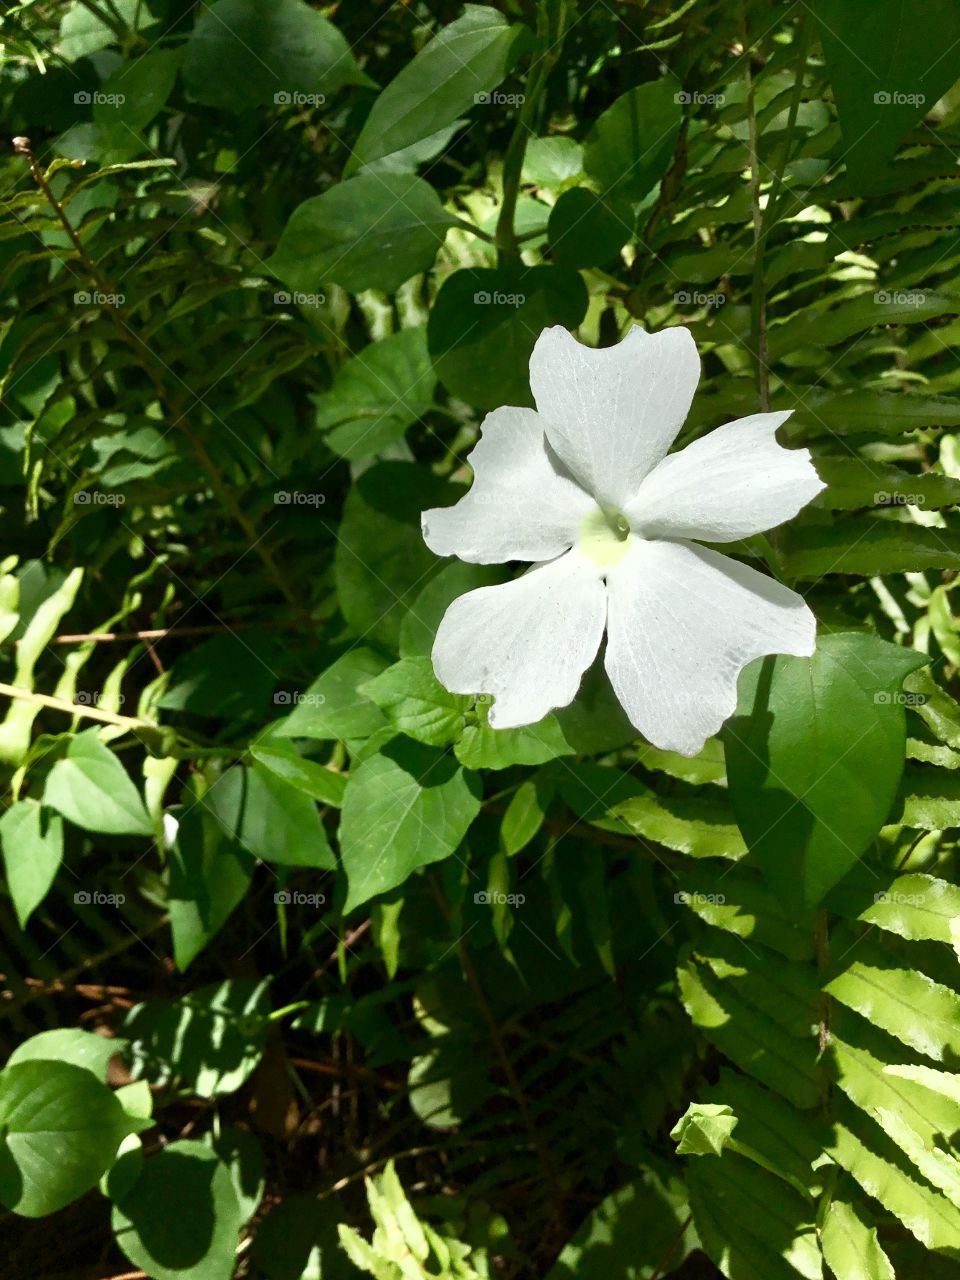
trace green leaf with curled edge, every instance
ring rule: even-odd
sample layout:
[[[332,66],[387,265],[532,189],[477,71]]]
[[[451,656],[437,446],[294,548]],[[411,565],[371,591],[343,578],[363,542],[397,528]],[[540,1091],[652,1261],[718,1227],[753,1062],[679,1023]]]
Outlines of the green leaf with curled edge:
[[[928,661],[926,656],[865,633],[835,633],[820,637],[814,657],[775,656],[752,663],[740,676],[738,713],[724,727],[730,802],[753,861],[784,903],[792,902],[802,909],[815,906],[855,865],[891,814],[903,770],[906,738],[903,677]]]

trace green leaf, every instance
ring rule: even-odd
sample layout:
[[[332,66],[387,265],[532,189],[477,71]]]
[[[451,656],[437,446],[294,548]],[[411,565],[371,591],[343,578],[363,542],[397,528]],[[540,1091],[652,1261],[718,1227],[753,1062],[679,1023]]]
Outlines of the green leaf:
[[[516,790],[503,817],[500,830],[501,847],[508,856],[513,856],[529,844],[543,825],[548,807],[556,788],[555,778],[545,770],[538,770],[533,776],[524,780]]]
[[[574,187],[560,195],[550,214],[548,236],[553,261],[559,266],[571,268],[605,267],[615,262],[623,245],[632,238],[633,226],[630,208],[619,208],[583,187]]]
[[[341,856],[349,884],[345,912],[402,883],[419,867],[444,859],[456,850],[480,808],[480,784],[474,776],[459,768],[449,756],[416,743],[400,741],[389,743],[382,753],[369,758],[352,771],[345,794],[340,831]]]
[[[832,574],[850,574],[865,577],[896,573],[917,572],[929,569],[960,569],[960,531],[919,526],[915,524],[863,516],[844,519],[831,526],[793,524],[787,528],[781,543],[781,562],[791,579],[818,579]]]
[[[955,505],[960,501],[960,480],[931,471],[918,474],[909,473],[891,464],[851,457],[840,458],[815,456],[815,465],[819,476],[829,487],[815,499],[817,506],[835,510],[875,506],[910,505],[931,509]]]
[[[583,147],[578,141],[566,136],[547,136],[528,139],[524,157],[523,180],[548,190],[559,191],[580,178],[583,170]]]
[[[111,1164],[122,1140],[132,1128],[116,1096],[87,1069],[66,1062],[38,1060],[11,1064],[0,1073],[0,1200],[8,1209],[30,1218],[54,1213],[93,1187]]]
[[[107,834],[133,834],[147,836],[153,834],[153,826],[139,793],[118,759],[101,740],[96,729],[90,729],[71,738],[65,757],[55,763],[47,778],[43,795],[43,803],[55,809],[69,821],[87,830]]]
[[[898,696],[903,677],[926,661],[924,656],[863,633],[836,633],[820,637],[812,659],[781,656],[753,662],[740,677],[739,711],[724,730],[730,802],[753,858],[782,901],[812,906],[853,867],[888,817],[902,773],[906,733],[904,708]]]
[[[335,576],[341,612],[356,635],[397,651],[402,620],[430,576],[441,564],[424,543],[420,527],[420,513],[429,507],[453,503],[462,495],[460,488],[440,481],[422,468],[409,463],[385,462],[370,468],[359,477],[346,498],[335,557]]]
[[[205,1143],[185,1140],[171,1143],[146,1160],[137,1181],[113,1207],[112,1226],[117,1243],[132,1264],[144,1270],[154,1280],[229,1280],[235,1271],[236,1251],[243,1217],[228,1168]]]
[[[32,913],[46,896],[55,878],[63,857],[63,824],[59,815],[45,811],[37,801],[28,798],[14,802],[0,819],[0,839],[9,890],[21,929],[25,928]]]
[[[110,126],[120,123],[134,131],[144,129],[164,106],[174,87],[180,60],[179,54],[171,50],[152,50],[140,57],[121,63],[103,83],[93,107],[94,122]]]
[[[810,1206],[798,1192],[766,1170],[738,1154],[726,1153],[719,1159],[694,1160],[688,1164],[686,1178],[692,1208],[704,1250],[726,1275],[742,1280],[822,1280],[822,1262]]]
[[[500,584],[504,579],[503,566],[476,565],[454,560],[442,565],[419,593],[403,620],[400,632],[400,652],[402,657],[430,656],[438,627],[449,605],[462,594],[481,587]]]
[[[892,822],[908,827],[929,830],[944,830],[960,825],[960,778],[954,773],[943,769],[907,767],[904,772],[901,787],[900,803],[903,807],[894,811]]]
[[[254,857],[238,844],[227,839],[221,824],[199,806],[194,806],[182,817],[169,855],[168,904],[175,962],[179,971],[183,972],[217,933],[247,893],[256,863]]]
[[[549,265],[526,268],[465,268],[452,273],[441,286],[428,321],[428,343],[437,373],[450,392],[481,409],[492,409],[504,404],[532,405],[528,374],[529,359],[536,339],[544,328],[556,324],[574,330],[584,318],[588,300],[585,285],[578,273]]]
[[[290,784],[275,772],[255,761],[251,766],[238,765],[227,770],[204,795],[201,802],[220,823],[228,837],[254,856],[283,865],[332,869],[336,864],[316,804],[303,790]]]
[[[437,133],[475,105],[479,96],[487,94],[501,82],[509,69],[518,33],[526,30],[520,26],[510,26],[504,16],[492,7],[467,4],[461,17],[439,31],[397,75],[376,99],[345,170],[347,176],[359,167],[406,148]]]
[[[931,940],[953,945],[956,941],[954,920],[960,917],[960,887],[943,880],[919,873],[892,877],[879,883],[872,869],[862,877],[861,884],[841,884],[828,896],[827,905],[832,911],[894,933],[910,941]]]
[[[326,433],[326,442],[333,451],[351,461],[373,456],[401,439],[408,428],[428,411],[433,401],[436,379],[427,351],[425,326],[418,326],[401,330],[369,345],[339,369],[330,390],[316,398],[315,426]]]
[[[668,170],[682,121],[679,83],[670,75],[659,80],[639,85],[621,96],[598,118],[587,140],[584,151],[584,169],[604,193],[635,201],[641,200]]]
[[[109,1061],[126,1048],[126,1041],[99,1035],[76,1028],[58,1028],[39,1033],[20,1043],[10,1056],[6,1065],[11,1066],[21,1062],[40,1060],[64,1062],[89,1071],[102,1083],[106,1083]]]
[[[861,187],[868,190],[905,133],[926,115],[956,80],[956,65],[948,56],[938,57],[931,52],[951,50],[960,39],[960,15],[950,0],[932,0],[919,11],[902,0],[815,0],[814,7],[843,136],[845,163]]]
[[[387,660],[365,646],[359,645],[336,659],[298,699],[293,711],[281,723],[276,732],[282,738],[339,739],[356,739],[368,737],[386,725],[386,719],[374,703],[359,692],[359,686],[378,674],[388,666]],[[349,578],[352,567],[348,561],[345,574]]]
[[[465,713],[472,703],[472,697],[450,693],[436,680],[431,660],[425,657],[404,658],[361,687],[361,692],[378,705],[394,728],[412,738],[432,746],[441,746],[454,742],[464,727]]]
[[[677,1268],[698,1243],[696,1233],[689,1221],[687,1198],[682,1183],[675,1177],[660,1178],[653,1169],[645,1169],[639,1177],[607,1196],[587,1217],[562,1250],[557,1261],[547,1274],[546,1280],[591,1280],[650,1280],[662,1263],[668,1263],[671,1271]]]
[[[67,9],[61,22],[57,50],[68,63],[117,43],[115,33],[79,0],[75,0]],[[141,0],[114,0],[113,8],[128,29],[142,30],[150,26],[155,20],[148,6]]]
[[[325,766],[301,755],[291,743],[279,737],[268,737],[251,743],[250,754],[253,759],[287,783],[322,804],[340,808],[346,783],[344,776]]]
[[[824,1258],[837,1280],[896,1280],[894,1269],[878,1240],[876,1228],[866,1217],[866,1211],[862,1205],[834,1197],[830,1202],[825,1215],[821,1232],[821,1244]]]
[[[468,768],[500,770],[517,764],[539,765],[562,756],[574,754],[574,749],[567,740],[554,713],[550,713],[536,724],[516,729],[493,729],[486,723],[488,703],[479,703],[477,709],[479,718],[478,723],[467,725],[454,748],[457,759]]]
[[[303,0],[219,0],[201,10],[186,46],[183,74],[187,90],[197,102],[242,114],[270,103],[289,103],[295,94],[318,95],[322,104],[323,96],[345,85],[372,83],[359,69],[340,30]]]
[[[834,998],[918,1051],[936,1060],[955,1062],[960,1056],[960,997],[953,990],[934,981],[922,972],[897,967],[881,954],[875,958],[884,962],[871,964],[857,959],[826,985],[825,990]]]
[[[882,1195],[883,1207],[895,1216],[929,1248],[956,1251],[960,1246],[960,1211],[924,1181],[918,1178],[906,1159],[870,1118],[839,1095],[833,1102],[835,1122],[827,1149],[832,1158],[854,1178],[870,1196]]]
[[[237,1092],[256,1067],[266,1046],[270,1008],[266,983],[240,978],[195,989],[178,1001],[152,1000],[136,1005],[127,1015],[123,1025],[133,1074],[157,1086],[180,1082],[201,1098],[211,1098]]]
[[[355,176],[298,205],[288,221],[274,255],[264,265],[291,289],[313,294],[332,281],[355,293],[372,288],[393,292],[412,276],[430,268],[449,228],[457,219],[445,212],[434,188],[415,175],[387,173]]]

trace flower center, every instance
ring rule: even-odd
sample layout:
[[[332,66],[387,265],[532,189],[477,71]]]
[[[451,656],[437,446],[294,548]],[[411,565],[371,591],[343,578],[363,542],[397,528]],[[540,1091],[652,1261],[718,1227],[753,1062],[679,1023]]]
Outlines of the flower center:
[[[619,510],[598,506],[582,520],[578,547],[582,554],[595,564],[605,568],[616,564],[626,553],[631,535],[629,521]]]

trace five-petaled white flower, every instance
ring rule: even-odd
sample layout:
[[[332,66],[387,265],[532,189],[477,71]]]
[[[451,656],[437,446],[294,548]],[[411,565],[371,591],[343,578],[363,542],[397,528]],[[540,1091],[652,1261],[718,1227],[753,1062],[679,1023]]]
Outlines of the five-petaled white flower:
[[[654,745],[692,756],[735,710],[737,675],[755,657],[776,653],[809,656],[815,648],[816,620],[800,595],[752,568],[689,539],[729,543],[788,521],[824,487],[805,449],[788,450],[778,445],[774,433],[790,414],[770,411],[727,423],[667,457],[690,406],[701,368],[690,331],[678,326],[651,335],[636,327],[618,345],[605,349],[586,348],[560,327],[541,333],[530,361],[530,382],[537,409],[504,406],[487,415],[471,458],[473,487],[457,504],[423,513],[423,536],[434,553],[474,563],[537,562],[525,574],[502,585],[480,588],[453,600],[439,627],[432,654],[436,677],[451,692],[493,694],[489,723],[498,729],[528,725],[571,702],[607,631],[605,666],[614,690],[634,726]]]

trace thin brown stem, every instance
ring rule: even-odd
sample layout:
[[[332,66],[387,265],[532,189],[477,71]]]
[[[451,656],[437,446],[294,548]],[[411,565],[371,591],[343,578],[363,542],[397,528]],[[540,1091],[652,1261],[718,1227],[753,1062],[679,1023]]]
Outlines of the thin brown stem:
[[[751,301],[751,344],[756,370],[756,378],[761,411],[769,410],[769,384],[766,299],[763,269],[763,221],[761,207],[761,184],[758,137],[753,80],[750,56],[745,2],[741,4],[741,18],[746,88],[746,104],[754,250]]]

